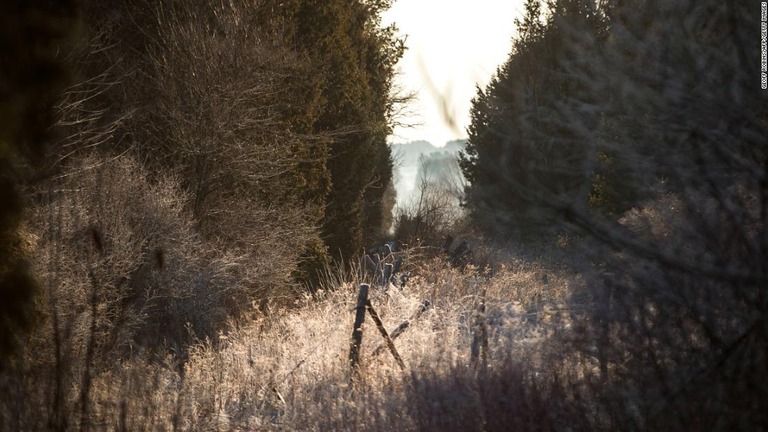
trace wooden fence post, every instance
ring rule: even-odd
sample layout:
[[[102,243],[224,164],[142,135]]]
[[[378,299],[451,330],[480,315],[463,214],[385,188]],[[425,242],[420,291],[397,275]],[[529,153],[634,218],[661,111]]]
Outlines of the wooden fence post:
[[[383,276],[380,284],[381,286],[386,288],[390,280],[393,273],[393,264],[387,262],[384,266],[383,272]]]
[[[360,284],[356,305],[356,311],[355,320],[353,326],[352,338],[350,346],[349,360],[353,375],[357,373],[359,369],[360,351],[363,333],[361,328],[364,321],[366,308],[368,301],[369,284]]]
[[[385,340],[386,345],[389,349],[398,364],[402,370],[405,370],[405,365],[402,359],[396,349],[392,340],[388,334],[381,320],[371,304],[370,300],[368,300],[366,305],[371,317],[376,325],[380,333]]]
[[[488,330],[486,320],[486,306],[485,302],[486,296],[486,292],[484,288],[481,300],[475,315],[473,325],[473,335],[471,347],[471,360],[473,368],[480,366],[484,369],[487,367],[488,338]]]
[[[389,337],[393,341],[409,327],[411,322],[419,318],[423,312],[424,312],[431,306],[431,302],[424,300],[419,306],[417,310],[412,316],[401,323],[390,333]],[[387,346],[386,344],[382,344],[374,349],[371,355],[376,356],[382,352]]]
[[[392,271],[392,273],[393,275],[400,272],[400,270],[402,266],[403,261],[403,257],[399,255],[395,261]]]

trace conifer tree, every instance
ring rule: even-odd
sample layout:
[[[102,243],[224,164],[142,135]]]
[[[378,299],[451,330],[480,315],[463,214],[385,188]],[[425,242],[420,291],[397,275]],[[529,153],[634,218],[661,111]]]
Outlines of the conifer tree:
[[[488,230],[514,235],[518,238],[535,237],[550,230],[553,216],[540,200],[545,196],[588,205],[592,190],[596,161],[592,144],[581,139],[578,128],[596,128],[600,119],[597,114],[574,106],[602,96],[583,86],[575,72],[580,72],[579,58],[582,53],[574,50],[574,44],[583,50],[596,49],[604,39],[604,21],[593,1],[568,0],[548,3],[548,15],[544,16],[545,4],[539,0],[528,0],[523,20],[517,20],[518,32],[509,57],[485,89],[479,89],[472,105],[467,147],[460,156],[460,164],[468,182],[467,199],[474,219]],[[575,110],[581,112],[577,121],[572,115]]]
[[[294,45],[311,59],[322,82],[321,110],[314,127],[315,132],[333,134],[328,163],[331,179],[331,186],[322,226],[323,237],[332,254],[337,258],[352,256],[382,231],[383,215],[392,211],[383,207],[385,191],[392,180],[392,161],[386,138],[391,131],[391,123],[395,108],[392,93],[392,82],[395,64],[403,54],[403,42],[395,37],[395,27],[382,27],[380,14],[390,6],[390,1],[383,0],[350,2],[337,0],[329,1],[313,0],[275,3],[272,10],[281,12],[292,36]]]

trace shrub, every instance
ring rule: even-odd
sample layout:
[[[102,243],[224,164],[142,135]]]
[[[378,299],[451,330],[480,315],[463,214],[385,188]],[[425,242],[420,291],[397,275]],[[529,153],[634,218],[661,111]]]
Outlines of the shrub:
[[[30,228],[38,237],[35,264],[38,276],[46,288],[38,304],[48,316],[46,330],[51,331],[50,325],[71,326],[72,337],[82,345],[87,337],[95,337],[99,354],[121,357],[137,345],[159,345],[166,341],[180,346],[187,337],[186,322],[196,323],[202,335],[216,326],[215,321],[223,319],[214,302],[198,309],[197,303],[217,293],[206,286],[202,243],[194,231],[192,220],[184,209],[185,199],[172,179],[163,178],[151,183],[145,170],[132,158],[125,156],[110,158],[93,155],[72,160],[59,178],[34,193],[30,217]],[[87,324],[95,319],[97,335],[89,335]]]

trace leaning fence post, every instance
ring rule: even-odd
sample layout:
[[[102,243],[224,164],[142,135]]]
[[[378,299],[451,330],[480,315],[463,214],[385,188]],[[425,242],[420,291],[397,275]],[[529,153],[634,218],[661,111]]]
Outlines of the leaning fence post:
[[[367,267],[372,273],[375,273],[377,269],[377,265],[367,253],[364,257],[364,260]]]
[[[355,320],[353,326],[352,338],[350,346],[349,359],[350,364],[353,374],[357,373],[359,368],[360,350],[363,335],[362,330],[362,325],[364,321],[369,288],[369,284],[360,284],[356,305],[355,310],[356,308]]]
[[[380,333],[384,339],[387,346],[398,364],[402,370],[405,370],[405,365],[402,359],[396,349],[392,340],[386,330],[380,318],[371,304],[370,300],[368,300],[366,305],[371,317],[376,325]]]
[[[401,323],[390,333],[389,338],[393,341],[409,327],[411,322],[419,318],[423,312],[424,312],[431,306],[431,302],[428,300],[424,300],[419,306],[417,310],[412,316]],[[371,356],[376,356],[382,352],[387,346],[386,344],[382,344],[377,347],[372,351]]]

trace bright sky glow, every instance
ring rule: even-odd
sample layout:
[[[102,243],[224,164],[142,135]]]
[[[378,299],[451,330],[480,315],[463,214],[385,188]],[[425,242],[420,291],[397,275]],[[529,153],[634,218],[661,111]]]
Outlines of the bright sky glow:
[[[442,146],[449,140],[466,138],[471,100],[476,93],[476,85],[485,86],[496,69],[508,56],[511,46],[511,38],[515,32],[514,19],[522,16],[524,0],[397,0],[383,18],[385,25],[392,22],[396,23],[402,35],[407,35],[406,45],[408,49],[400,63],[399,85],[406,91],[415,92],[417,99],[407,108],[411,113],[402,122],[421,125],[411,128],[396,128],[390,141],[399,143],[420,140],[426,140],[437,146]]]

